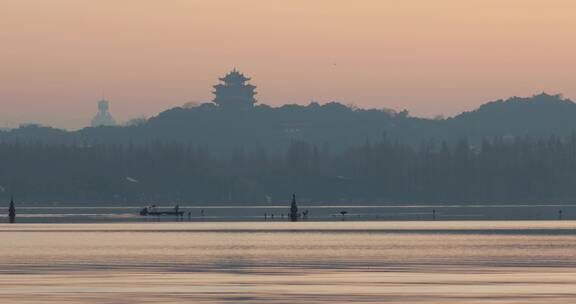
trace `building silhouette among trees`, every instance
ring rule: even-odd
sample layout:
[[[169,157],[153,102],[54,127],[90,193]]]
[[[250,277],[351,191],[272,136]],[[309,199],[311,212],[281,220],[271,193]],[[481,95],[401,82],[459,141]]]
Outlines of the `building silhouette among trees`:
[[[212,101],[224,109],[232,109],[236,110],[241,109],[247,109],[252,108],[257,101],[254,96],[256,95],[255,88],[257,87],[246,82],[251,80],[235,69],[226,75],[227,76],[218,79],[223,83],[215,85],[214,89],[215,99]]]
[[[109,107],[110,105],[108,100],[104,99],[103,99],[98,102],[98,112],[96,116],[92,119],[91,125],[92,127],[107,126],[115,126],[116,122],[112,116],[109,111]]]

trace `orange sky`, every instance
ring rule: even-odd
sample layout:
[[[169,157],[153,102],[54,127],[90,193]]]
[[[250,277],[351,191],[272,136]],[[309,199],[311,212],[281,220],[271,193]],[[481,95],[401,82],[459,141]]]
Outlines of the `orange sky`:
[[[573,74],[576,67],[576,1],[544,0],[452,0],[241,0],[1,0],[0,17],[0,127],[13,126],[23,122],[36,122],[64,128],[78,128],[87,125],[96,111],[96,101],[104,95],[110,99],[114,116],[120,121],[143,115],[154,115],[165,109],[192,101],[211,101],[211,87],[219,77],[235,66],[251,77],[258,88],[258,102],[269,104],[324,102],[335,100],[364,107],[407,109],[416,116],[450,115],[474,108],[486,101],[517,95],[523,96],[546,91],[576,98],[576,85]]]

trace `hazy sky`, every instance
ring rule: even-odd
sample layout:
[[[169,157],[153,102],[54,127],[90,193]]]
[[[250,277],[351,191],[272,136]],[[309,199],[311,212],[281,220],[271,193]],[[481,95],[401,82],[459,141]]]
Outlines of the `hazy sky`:
[[[253,79],[253,84],[258,85],[258,102],[269,104],[339,101],[364,107],[406,109],[418,116],[450,115],[474,108],[487,101],[517,95],[523,96],[546,91],[576,98],[576,1],[484,0],[420,0],[285,0],[4,0],[0,0],[0,127],[14,126],[22,122],[37,122],[59,127],[78,128],[87,125],[96,111],[96,103],[103,95],[111,101],[113,114],[120,121],[143,115],[154,115],[165,109],[191,101],[198,102],[212,100],[212,87],[217,79],[235,66]]]

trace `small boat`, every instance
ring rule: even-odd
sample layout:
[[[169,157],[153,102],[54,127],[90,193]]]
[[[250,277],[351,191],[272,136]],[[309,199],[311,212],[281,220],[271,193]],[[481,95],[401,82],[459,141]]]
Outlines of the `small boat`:
[[[179,210],[179,205],[175,206],[173,210],[158,210],[156,206],[152,205],[153,206],[145,207],[138,213],[142,216],[160,216],[164,215],[173,216],[183,216],[184,212]]]

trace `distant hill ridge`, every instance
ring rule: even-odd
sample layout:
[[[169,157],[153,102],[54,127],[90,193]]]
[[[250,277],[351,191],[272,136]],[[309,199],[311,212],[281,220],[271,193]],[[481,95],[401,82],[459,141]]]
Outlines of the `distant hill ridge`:
[[[576,103],[559,95],[542,94],[529,97],[516,97],[486,103],[475,110],[444,119],[432,119],[412,117],[405,111],[399,113],[387,110],[357,109],[334,102],[322,105],[313,102],[306,106],[296,105],[286,105],[279,107],[259,105],[249,109],[225,110],[212,103],[203,104],[196,107],[179,107],[170,109],[137,125],[127,126],[87,128],[77,131],[67,131],[46,127],[31,125],[0,132],[0,140],[7,142],[56,144],[144,144],[154,142],[176,142],[209,148],[213,151],[229,151],[235,148],[282,150],[295,141],[304,141],[335,149],[339,149],[380,139],[384,135],[393,137],[403,142],[416,144],[429,139],[452,141],[462,138],[477,142],[487,137],[509,137],[524,136],[541,137],[555,135],[566,135],[576,131]]]
[[[555,135],[565,135],[576,130],[576,105],[573,101],[563,98],[561,94],[555,95],[542,93],[531,97],[513,97],[506,100],[499,100],[487,103],[470,112],[465,112],[453,118],[446,120],[447,127],[451,129],[460,129],[459,135],[474,138],[500,136],[532,136],[537,137]]]

